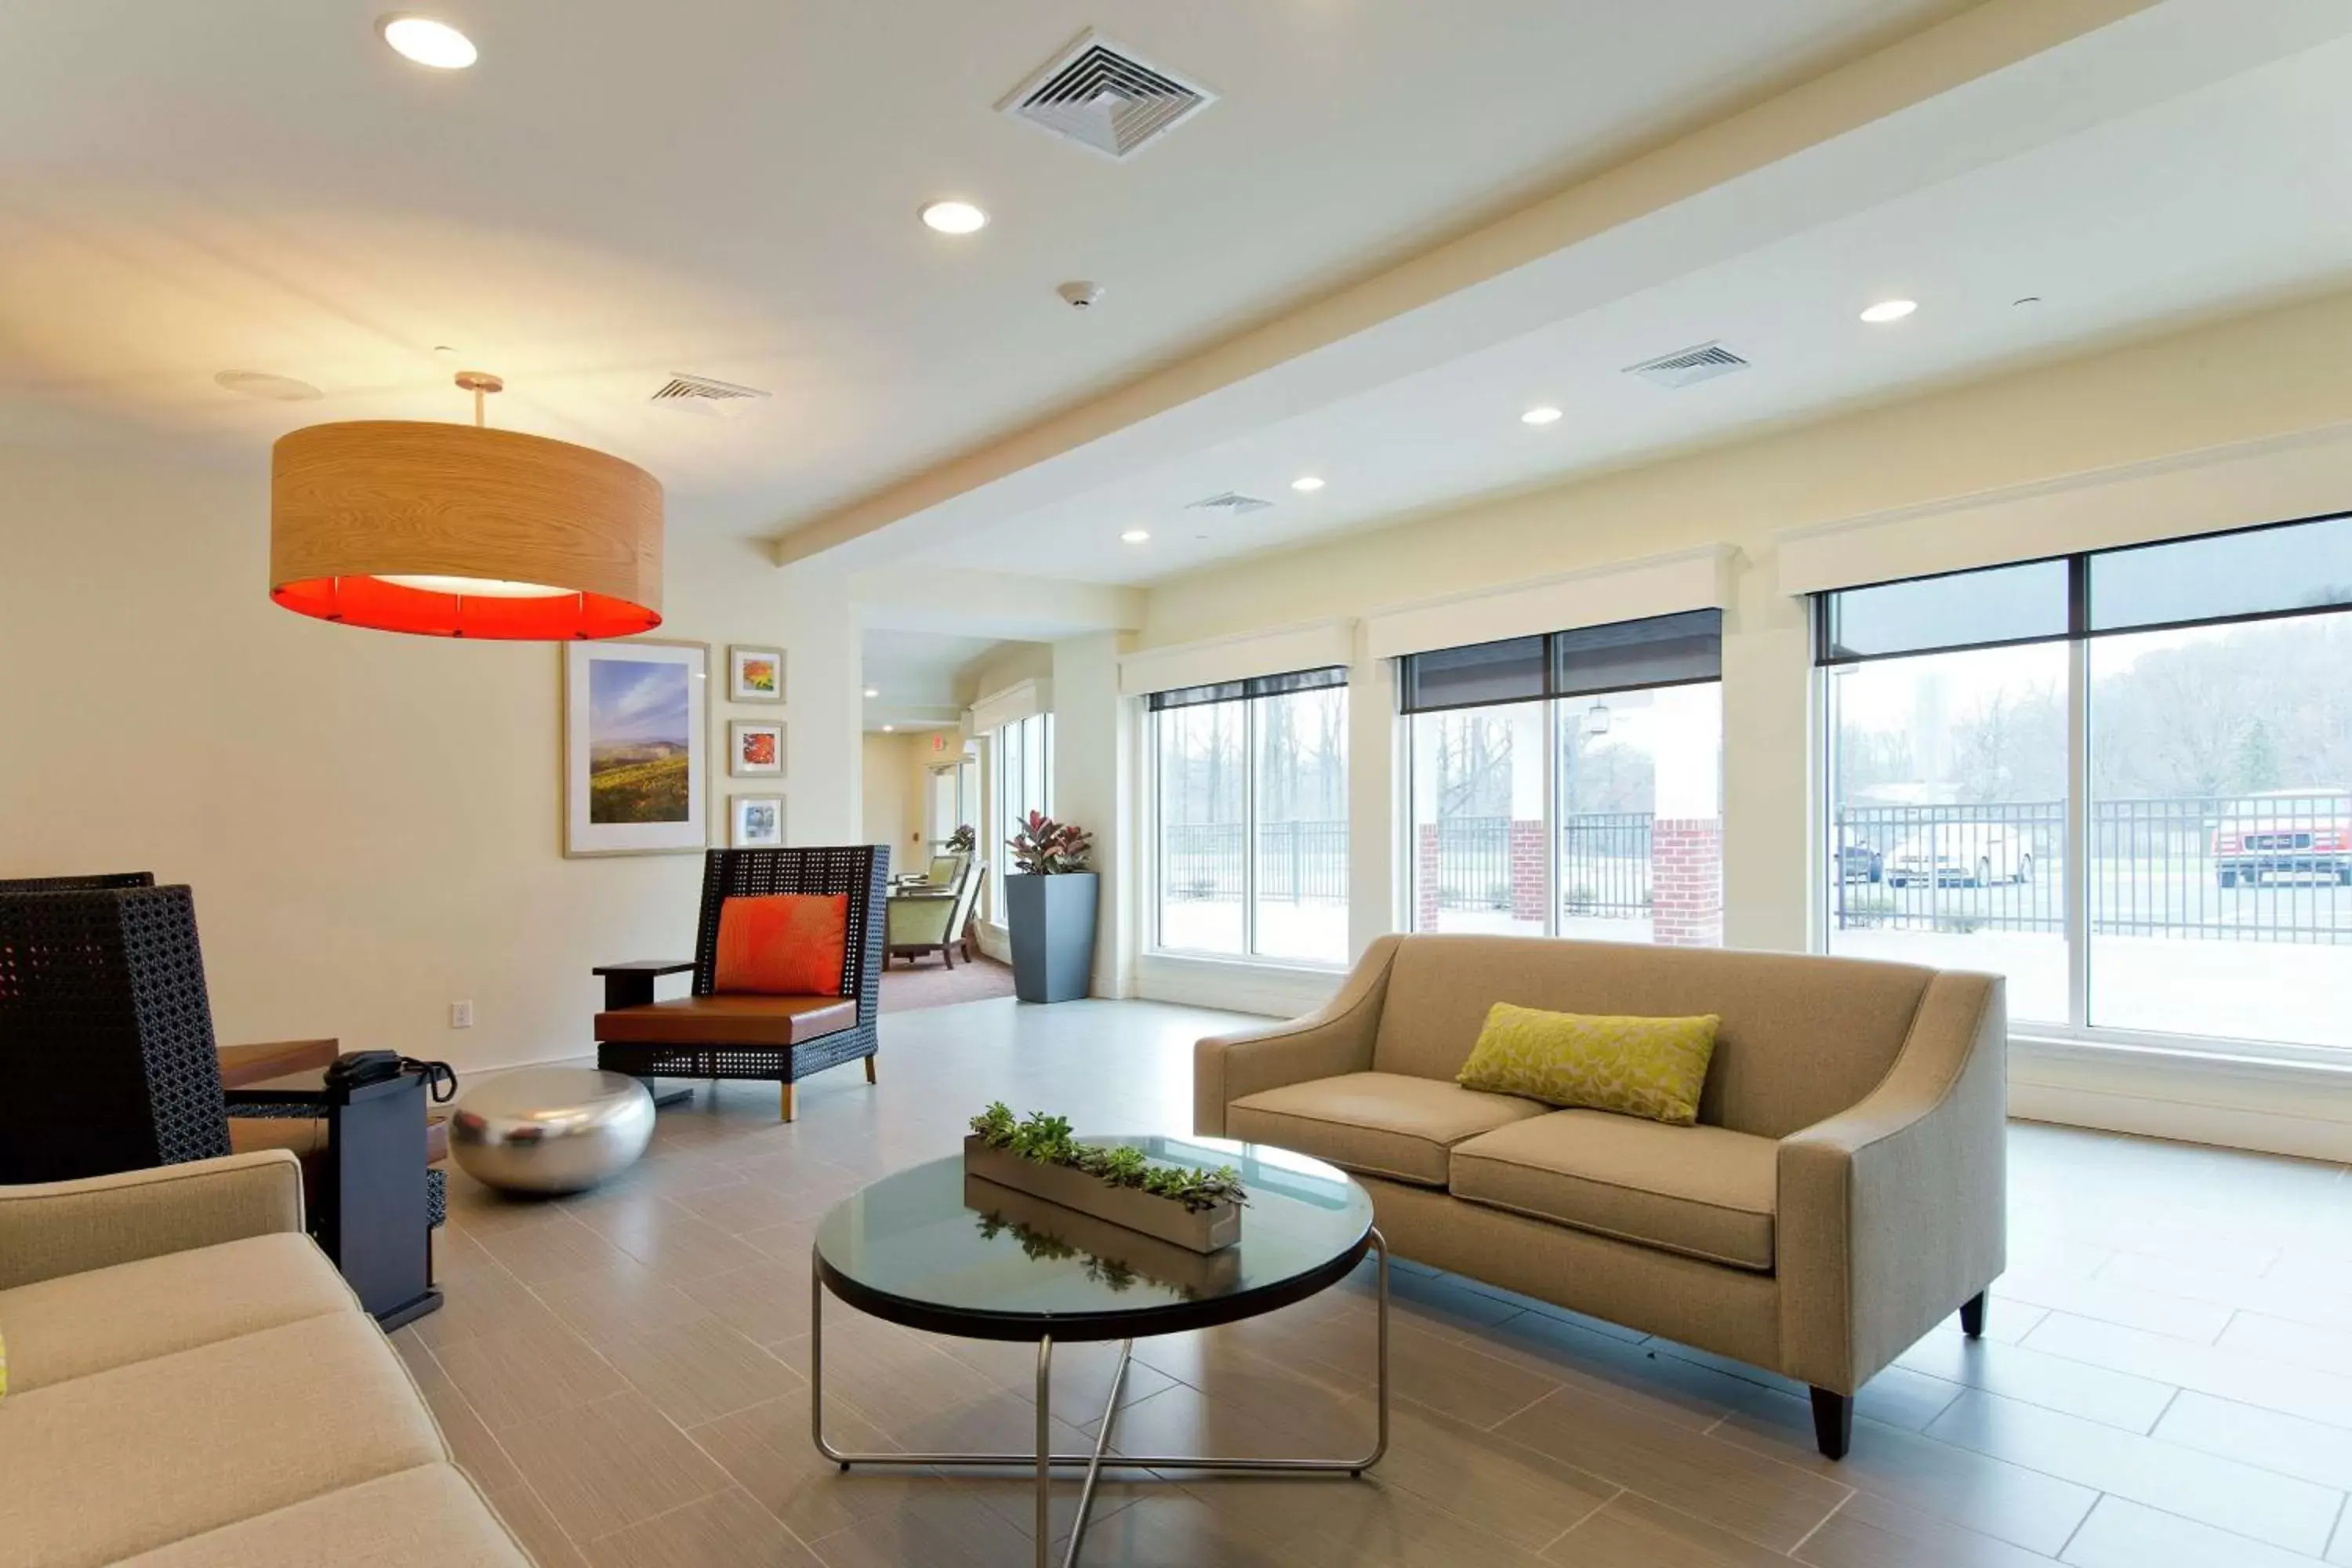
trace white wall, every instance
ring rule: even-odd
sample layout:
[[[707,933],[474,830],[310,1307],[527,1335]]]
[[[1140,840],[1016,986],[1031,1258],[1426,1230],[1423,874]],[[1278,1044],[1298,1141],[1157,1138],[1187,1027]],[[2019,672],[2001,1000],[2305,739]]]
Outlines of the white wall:
[[[268,502],[266,458],[243,474],[0,451],[0,876],[142,868],[194,887],[216,1026],[225,1042],[321,1035],[475,1067],[587,1054],[598,991],[593,963],[690,952],[701,861],[695,854],[569,860],[560,855],[561,651],[545,645],[464,643],[332,626],[278,609],[266,598]],[[714,771],[709,816],[714,843],[724,841],[729,791],[784,794],[793,843],[860,842],[858,632],[845,593],[750,545],[693,539],[674,507],[666,564],[664,637],[709,642],[714,688],[728,641],[785,646],[789,702],[730,709],[715,689],[709,716],[717,761],[729,717],[783,716],[789,729],[785,779],[730,781]],[[476,1003],[476,1027],[450,1032],[446,1009],[457,998]]]

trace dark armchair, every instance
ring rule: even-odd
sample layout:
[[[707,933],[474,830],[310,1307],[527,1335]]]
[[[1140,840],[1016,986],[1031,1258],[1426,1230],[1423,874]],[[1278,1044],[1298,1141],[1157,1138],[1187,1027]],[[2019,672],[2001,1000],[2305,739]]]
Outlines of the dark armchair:
[[[868,1083],[874,1082],[889,849],[878,846],[719,849],[707,851],[695,956],[691,961],[638,961],[596,968],[605,984],[604,1009],[594,1019],[600,1068],[637,1077],[779,1081],[782,1120],[794,1120],[794,1085],[814,1073],[862,1058]],[[839,996],[720,994],[714,989],[719,914],[727,899],[786,893],[847,896],[847,936]],[[656,1001],[654,985],[660,976],[689,973],[693,975],[689,995]]]
[[[338,1051],[334,1041],[296,1041],[221,1048],[216,1044],[190,888],[156,886],[150,872],[0,880],[0,1184],[62,1181],[283,1147],[302,1156],[314,1214],[330,1128],[314,1106],[242,1106],[230,1117],[224,1076],[249,1082],[325,1066]],[[429,1225],[438,1226],[446,1209],[444,1173],[430,1167],[423,1172]],[[446,1125],[427,1125],[424,1152],[428,1168],[446,1157]]]

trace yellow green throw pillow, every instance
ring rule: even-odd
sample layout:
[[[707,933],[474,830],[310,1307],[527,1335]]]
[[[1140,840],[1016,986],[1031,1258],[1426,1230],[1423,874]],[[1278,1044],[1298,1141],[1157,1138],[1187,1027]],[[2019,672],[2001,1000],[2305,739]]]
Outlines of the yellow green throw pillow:
[[[1557,1106],[1593,1108],[1680,1125],[1693,1124],[1721,1018],[1714,1015],[1681,1017],[1576,1015],[1496,1003],[1456,1081],[1465,1088],[1531,1099]]]

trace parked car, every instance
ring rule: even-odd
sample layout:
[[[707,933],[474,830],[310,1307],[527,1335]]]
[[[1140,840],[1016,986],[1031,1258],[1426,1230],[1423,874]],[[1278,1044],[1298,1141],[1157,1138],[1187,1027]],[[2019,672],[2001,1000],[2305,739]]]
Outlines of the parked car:
[[[2288,879],[2305,879],[2352,885],[2352,792],[2323,788],[2273,792],[2243,797],[2232,803],[2212,835],[2211,848],[2219,886],[2225,888]]]
[[[1885,858],[1885,875],[1887,884],[1898,888],[1913,885],[1986,887],[1998,882],[2027,883],[2032,878],[2032,861],[2029,839],[2009,826],[1992,823],[1956,822],[1937,824],[1904,837]]]
[[[1862,841],[1854,830],[1848,828],[1841,831],[1839,847],[1832,854],[1833,874],[1846,882],[1859,881],[1875,884],[1881,882],[1884,872],[1884,856],[1880,851]]]

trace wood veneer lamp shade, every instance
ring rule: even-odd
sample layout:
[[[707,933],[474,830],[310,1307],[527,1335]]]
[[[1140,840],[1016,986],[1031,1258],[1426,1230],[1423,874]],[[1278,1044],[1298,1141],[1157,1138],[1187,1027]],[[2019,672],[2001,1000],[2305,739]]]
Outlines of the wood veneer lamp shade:
[[[274,601],[299,613],[342,624],[422,635],[514,640],[574,640],[630,636],[660,626],[661,486],[646,471],[616,458],[568,443],[482,426],[405,421],[356,421],[311,426],[285,436],[273,447],[270,589]]]

